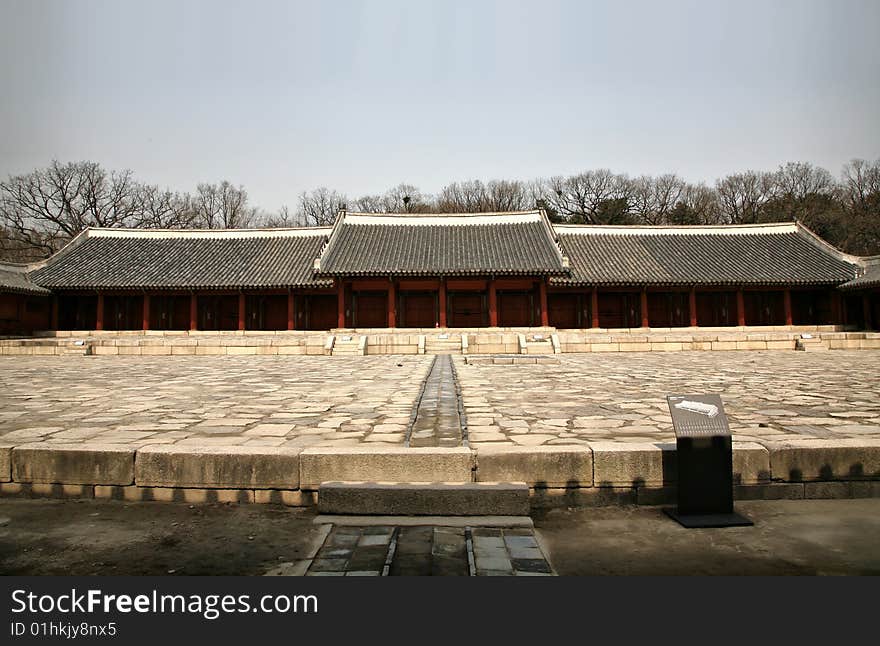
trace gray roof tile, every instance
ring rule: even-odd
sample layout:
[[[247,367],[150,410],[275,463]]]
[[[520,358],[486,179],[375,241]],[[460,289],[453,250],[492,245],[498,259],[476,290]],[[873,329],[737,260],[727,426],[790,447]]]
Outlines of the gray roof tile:
[[[530,212],[462,215],[381,215],[342,213],[320,262],[319,275],[419,275],[564,274],[562,255],[548,221],[541,211]]]
[[[50,294],[48,290],[34,283],[28,276],[26,272],[27,267],[16,267],[8,266],[0,266],[0,293],[44,294]]]
[[[555,284],[622,286],[634,285],[832,285],[851,280],[856,274],[856,264],[799,225],[793,223],[745,227],[637,227],[555,226],[561,246],[571,262],[572,270],[570,277],[552,279]]]
[[[45,287],[56,289],[226,289],[308,287],[327,285],[330,281],[317,279],[313,276],[313,264],[326,240],[329,229],[158,232],[146,230],[89,230],[31,274],[32,280]]]

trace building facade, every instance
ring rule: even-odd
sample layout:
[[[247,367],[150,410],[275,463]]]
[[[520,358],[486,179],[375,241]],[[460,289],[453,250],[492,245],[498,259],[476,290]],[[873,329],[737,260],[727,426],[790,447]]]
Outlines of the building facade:
[[[880,259],[844,255],[798,223],[745,226],[608,226],[552,225],[542,210],[524,212],[450,215],[370,214],[340,212],[332,227],[264,230],[187,230],[87,229],[51,258],[28,266],[0,265],[0,334],[28,334],[37,330],[318,330],[361,328],[409,328],[554,327],[559,329],[723,326],[838,325],[871,330],[880,322]]]

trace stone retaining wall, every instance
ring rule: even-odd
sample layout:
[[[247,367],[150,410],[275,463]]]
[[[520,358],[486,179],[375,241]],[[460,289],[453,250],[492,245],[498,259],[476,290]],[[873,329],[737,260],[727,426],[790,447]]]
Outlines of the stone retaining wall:
[[[544,328],[455,330],[442,340],[438,330],[379,330],[334,332],[335,336],[367,337],[366,354],[418,354],[422,353],[477,354],[519,354],[523,352],[520,337],[530,338],[536,334],[558,340],[558,348],[561,353],[769,350],[794,350],[804,333],[813,337],[809,349],[880,349],[880,332],[837,331],[834,326],[793,326],[781,327],[664,329],[576,330],[556,331],[552,328]],[[329,332],[141,332],[61,331],[49,336],[29,338],[0,339],[0,355],[234,355],[324,355]],[[462,335],[467,337],[466,348],[462,342]]]
[[[323,481],[412,482],[525,482],[530,488],[533,507],[561,505],[660,504],[674,502],[676,474],[675,444],[595,442],[585,446],[444,448],[365,447],[296,449],[268,447],[181,447],[160,444],[137,449],[114,445],[0,444],[0,495],[102,498],[194,502],[256,502],[299,506],[315,504],[315,492]],[[832,440],[806,439],[777,443],[734,442],[733,468],[737,499],[880,497],[880,440]]]

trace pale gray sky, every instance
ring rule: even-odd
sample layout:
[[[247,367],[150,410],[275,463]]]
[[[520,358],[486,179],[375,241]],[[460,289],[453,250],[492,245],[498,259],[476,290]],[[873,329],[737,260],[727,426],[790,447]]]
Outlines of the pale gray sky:
[[[432,193],[451,180],[538,177],[604,167],[631,174],[677,172],[691,180],[707,180],[748,168],[771,170],[784,161],[810,161],[837,173],[848,158],[880,158],[880,0],[818,0],[707,2],[463,1],[285,2],[54,1],[0,0],[0,175],[30,171],[52,160],[96,160],[110,168],[132,168],[140,180],[189,191],[199,182],[226,179],[246,186],[254,203],[268,210],[295,203],[298,192],[324,185],[355,195],[380,192],[404,180]]]

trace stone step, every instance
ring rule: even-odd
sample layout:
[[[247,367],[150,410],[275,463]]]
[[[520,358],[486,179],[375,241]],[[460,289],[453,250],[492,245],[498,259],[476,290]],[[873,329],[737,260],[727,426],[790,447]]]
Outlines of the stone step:
[[[448,483],[388,482],[324,482],[319,486],[318,501],[318,512],[323,514],[371,515],[456,516],[519,516],[529,514],[529,488],[524,482],[508,483]]]

